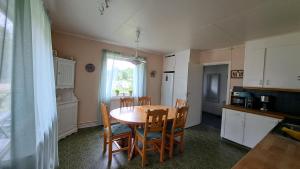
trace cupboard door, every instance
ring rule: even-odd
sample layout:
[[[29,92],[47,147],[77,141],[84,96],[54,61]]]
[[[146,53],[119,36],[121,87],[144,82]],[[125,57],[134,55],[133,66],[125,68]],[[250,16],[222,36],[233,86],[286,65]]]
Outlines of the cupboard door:
[[[264,87],[273,88],[280,88],[299,89],[300,87],[300,44],[296,44],[298,45],[290,45],[271,48],[268,48],[267,51],[265,67],[265,80]]]
[[[243,145],[244,145],[251,148],[255,147],[257,143],[261,141],[278,123],[281,120],[273,118],[264,116],[263,116],[247,113],[246,113],[245,117],[245,121],[244,140]]]
[[[57,88],[74,88],[74,84],[75,68],[75,61],[64,59],[58,58],[57,69]]]
[[[164,59],[164,67],[163,71],[175,71],[175,56],[166,56]]]
[[[265,50],[264,48],[258,49],[252,49],[246,48],[245,59],[244,69],[244,73],[243,86],[246,87],[261,87],[263,86],[264,74],[264,68],[265,54]]]
[[[224,134],[224,138],[225,138],[234,142],[241,144],[243,143],[244,131],[244,119],[245,114],[246,113],[233,110],[225,109],[225,115]]]
[[[190,54],[190,50],[187,50],[176,53],[175,56],[176,61],[175,68],[174,83],[173,102],[173,106],[175,103],[177,98],[186,100],[187,98],[187,93],[188,75],[188,71]]]
[[[75,132],[77,131],[77,107],[78,103],[76,102],[71,102],[73,103],[59,104],[58,107],[58,115],[59,113],[58,120],[58,124],[59,138],[65,137],[65,136]]]

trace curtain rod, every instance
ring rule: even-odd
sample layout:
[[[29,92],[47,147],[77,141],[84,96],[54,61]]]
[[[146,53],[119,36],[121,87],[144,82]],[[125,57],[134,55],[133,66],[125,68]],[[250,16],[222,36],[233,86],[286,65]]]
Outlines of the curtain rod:
[[[126,57],[126,56],[129,57],[135,57],[135,55],[130,55],[123,53],[115,51],[114,51],[107,49],[102,49],[102,51],[107,52],[109,52],[122,55]],[[141,56],[137,56],[145,60],[147,60],[146,57]]]

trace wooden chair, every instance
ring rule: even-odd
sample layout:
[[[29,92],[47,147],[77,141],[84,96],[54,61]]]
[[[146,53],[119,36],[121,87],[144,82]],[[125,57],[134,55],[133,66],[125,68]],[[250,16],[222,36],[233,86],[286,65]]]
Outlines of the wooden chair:
[[[169,150],[169,158],[172,158],[173,156],[174,143],[180,145],[180,152],[182,153],[184,149],[184,130],[187,117],[188,109],[188,107],[187,106],[183,106],[185,107],[177,108],[175,116],[175,118],[173,121],[173,123],[168,123],[166,132],[166,136],[169,141],[169,143],[166,147],[167,150]],[[179,137],[180,137],[180,140],[178,141],[174,138]]]
[[[133,107],[134,105],[134,98],[132,97],[127,97],[123,98],[120,98],[120,108],[125,107]]]
[[[151,105],[151,97],[149,96],[144,96],[142,97],[138,97],[138,105],[140,106],[147,105]]]
[[[176,102],[175,107],[178,108],[185,106],[187,106],[187,104],[186,100],[180,99],[176,99]]]
[[[108,143],[109,149],[109,161],[113,160],[112,159],[112,153],[128,150],[128,160],[130,160],[131,144],[131,130],[128,126],[120,124],[111,125],[109,115],[107,111],[107,106],[103,103],[101,103],[101,107],[102,117],[104,128],[104,132],[103,137],[104,135],[103,153],[107,152],[106,151],[106,146]],[[118,140],[122,140],[124,139],[128,139],[128,146],[126,147],[121,147],[117,142]],[[112,143],[113,143],[116,145],[117,149],[115,150],[112,149]]]
[[[135,141],[134,146],[136,155],[138,153],[141,155],[142,159],[142,167],[146,166],[145,165],[146,159],[146,152],[152,150],[157,150],[160,154],[160,162],[163,162],[164,158],[165,142],[165,134],[167,123],[168,109],[164,110],[148,110],[147,113],[145,127],[143,128],[135,128]],[[142,148],[141,150],[138,146],[140,141],[142,144]]]

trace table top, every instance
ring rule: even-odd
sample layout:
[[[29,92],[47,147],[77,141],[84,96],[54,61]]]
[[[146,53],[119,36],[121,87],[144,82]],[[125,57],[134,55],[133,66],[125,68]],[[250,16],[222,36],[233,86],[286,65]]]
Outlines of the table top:
[[[131,124],[144,124],[146,121],[146,114],[147,110],[162,109],[168,109],[168,120],[174,119],[175,118],[176,108],[174,107],[165,106],[161,105],[150,105],[152,106],[146,105],[148,106],[141,106],[127,107],[119,108],[115,109],[110,112],[111,117],[122,123]]]

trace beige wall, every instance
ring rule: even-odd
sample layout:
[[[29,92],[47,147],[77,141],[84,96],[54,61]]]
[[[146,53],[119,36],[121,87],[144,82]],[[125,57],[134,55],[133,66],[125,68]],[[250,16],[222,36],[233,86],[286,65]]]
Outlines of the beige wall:
[[[102,49],[107,49],[130,55],[132,55],[135,53],[134,49],[108,44],[79,37],[56,32],[52,32],[52,37],[53,49],[58,50],[58,56],[68,58],[73,57],[76,61],[75,93],[79,100],[79,107],[78,120],[79,126],[87,125],[91,125],[97,121],[98,114],[97,109],[99,78],[101,68],[100,66],[102,51]],[[147,92],[152,98],[153,104],[160,104],[160,95],[161,77],[162,71],[163,57],[157,55],[144,52],[140,52],[139,55],[147,58],[148,64],[148,87]],[[85,65],[89,63],[93,63],[97,69],[93,73],[89,73],[85,71]],[[156,78],[150,78],[149,73],[153,70],[157,71]]]
[[[193,62],[205,64],[208,63],[228,62],[232,63],[231,64],[231,70],[243,70],[244,68],[244,63],[245,49],[244,45],[238,45],[240,46],[236,46],[229,48],[216,49],[203,51],[196,50],[192,50],[192,58]],[[231,90],[233,86],[242,86],[243,84],[243,80],[241,79],[231,79],[230,82],[230,88]]]

